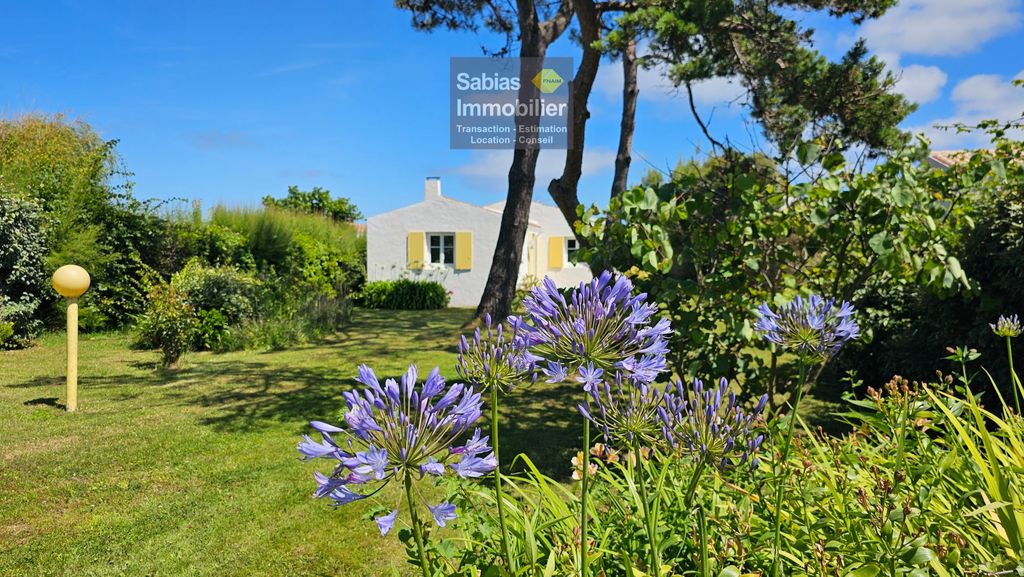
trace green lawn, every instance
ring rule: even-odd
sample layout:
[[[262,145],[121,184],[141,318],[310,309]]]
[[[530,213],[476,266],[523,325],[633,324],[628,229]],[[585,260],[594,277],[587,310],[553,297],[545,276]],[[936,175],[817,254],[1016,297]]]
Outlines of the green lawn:
[[[309,419],[338,420],[343,391],[351,387],[358,363],[367,362],[381,375],[399,375],[411,361],[421,365],[423,374],[437,364],[448,378],[454,378],[455,342],[470,312],[456,309],[430,312],[356,311],[351,325],[328,340],[283,351],[188,355],[179,371],[159,371],[156,352],[130,350],[129,334],[82,335],[80,346],[80,412],[63,412],[64,334],[46,335],[34,349],[0,353],[0,575],[148,575],[157,576],[304,575],[373,576],[407,572],[396,538],[382,539],[360,503],[337,509],[311,497],[313,465],[299,462],[295,446]],[[579,422],[566,391],[545,384],[507,398],[503,437],[506,456],[525,450],[551,474],[564,476]]]

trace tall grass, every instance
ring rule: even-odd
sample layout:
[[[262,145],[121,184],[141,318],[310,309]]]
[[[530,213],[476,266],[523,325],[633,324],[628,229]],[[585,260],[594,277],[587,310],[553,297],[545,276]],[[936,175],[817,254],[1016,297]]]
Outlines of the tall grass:
[[[295,246],[306,241],[321,243],[340,254],[346,261],[359,259],[365,242],[352,224],[337,222],[325,216],[309,214],[271,207],[229,207],[219,204],[212,212],[210,222],[243,234],[248,240],[248,247],[259,265],[271,266],[280,271],[287,269],[294,258]]]

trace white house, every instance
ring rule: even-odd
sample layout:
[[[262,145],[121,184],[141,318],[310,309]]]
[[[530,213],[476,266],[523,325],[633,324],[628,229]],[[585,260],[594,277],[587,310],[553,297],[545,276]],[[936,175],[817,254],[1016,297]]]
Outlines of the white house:
[[[425,180],[424,201],[371,217],[367,220],[367,276],[370,281],[404,278],[435,280],[442,283],[451,293],[451,306],[477,306],[484,290],[498,236],[505,201],[485,206],[479,206],[442,196],[440,178],[430,177]],[[549,276],[560,286],[567,287],[592,278],[587,265],[570,263],[569,258],[578,247],[572,232],[558,208],[533,201],[519,274],[520,283]]]

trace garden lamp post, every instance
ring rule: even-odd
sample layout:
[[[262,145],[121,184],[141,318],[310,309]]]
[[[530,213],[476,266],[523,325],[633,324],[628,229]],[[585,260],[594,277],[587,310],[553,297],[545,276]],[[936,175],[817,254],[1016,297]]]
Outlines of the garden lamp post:
[[[68,264],[61,267],[52,275],[52,287],[61,295],[67,299],[67,394],[66,409],[70,412],[77,410],[77,359],[78,337],[78,298],[90,287],[90,277],[86,270],[80,266]]]

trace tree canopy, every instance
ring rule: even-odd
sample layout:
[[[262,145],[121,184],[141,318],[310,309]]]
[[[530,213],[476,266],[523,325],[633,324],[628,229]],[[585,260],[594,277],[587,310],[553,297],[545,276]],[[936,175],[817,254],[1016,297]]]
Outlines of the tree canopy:
[[[329,190],[316,187],[309,191],[303,191],[293,185],[288,188],[287,196],[279,199],[268,195],[263,198],[263,205],[316,214],[321,214],[340,222],[352,222],[363,218],[362,214],[349,198],[344,197],[332,198]]]

